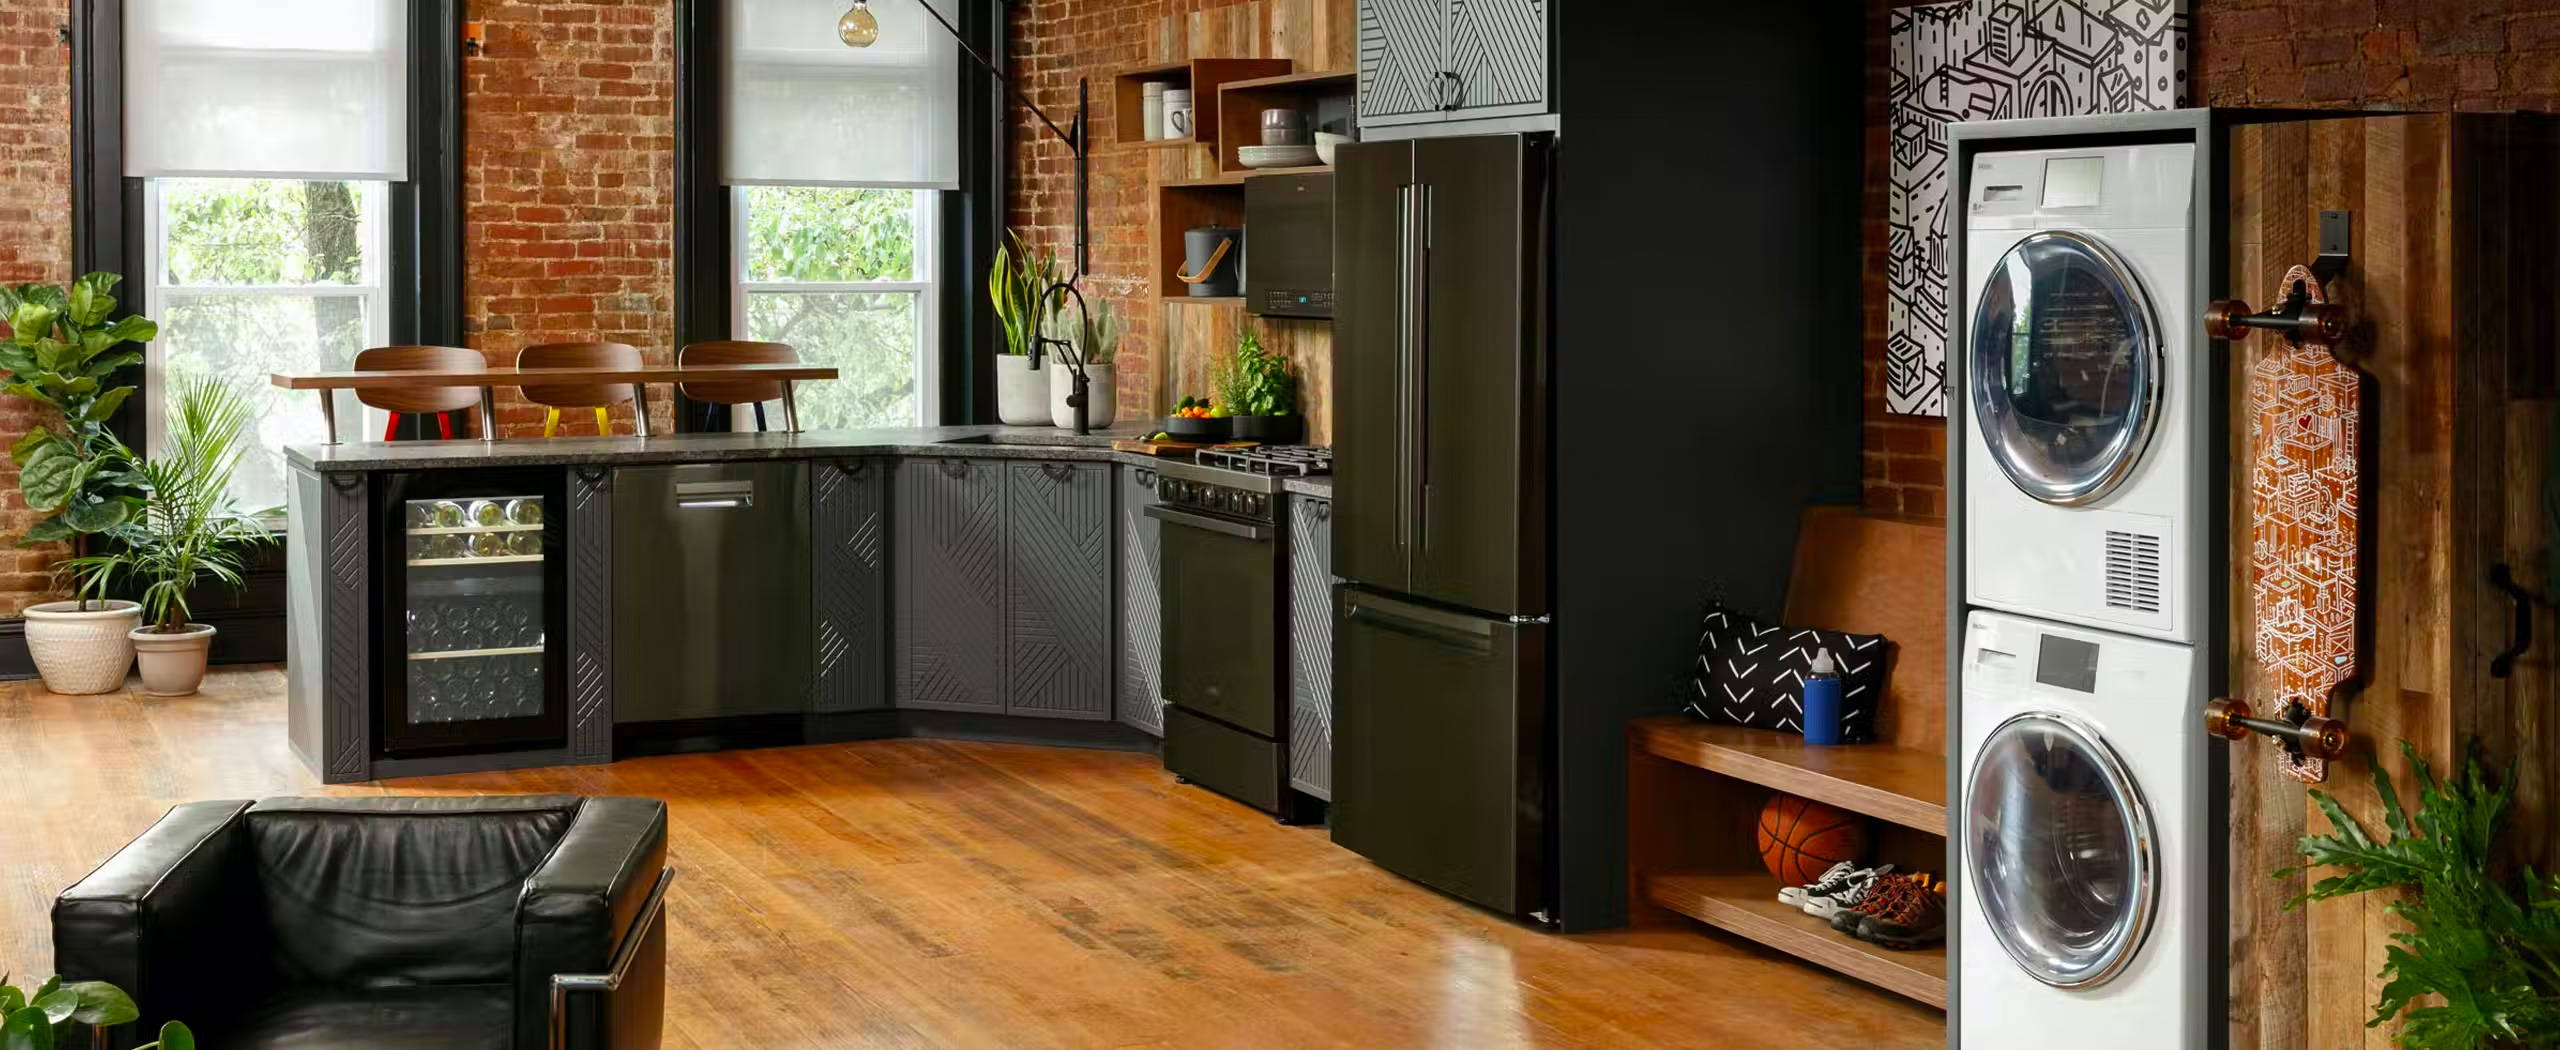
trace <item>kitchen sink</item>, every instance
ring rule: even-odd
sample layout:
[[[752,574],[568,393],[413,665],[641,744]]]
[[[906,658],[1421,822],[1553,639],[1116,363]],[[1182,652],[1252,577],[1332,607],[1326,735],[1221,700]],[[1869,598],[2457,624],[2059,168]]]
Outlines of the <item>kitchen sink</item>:
[[[1107,448],[1120,436],[1106,433],[1078,435],[1062,430],[1052,434],[1020,433],[979,434],[945,439],[935,443],[943,445],[1065,447]]]

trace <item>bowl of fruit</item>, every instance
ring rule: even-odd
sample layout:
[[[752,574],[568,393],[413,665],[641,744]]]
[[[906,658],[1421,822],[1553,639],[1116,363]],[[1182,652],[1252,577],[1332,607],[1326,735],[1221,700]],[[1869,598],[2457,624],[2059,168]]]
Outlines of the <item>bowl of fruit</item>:
[[[1232,431],[1228,410],[1214,405],[1206,398],[1185,397],[1177,404],[1175,412],[1164,420],[1164,431],[1175,440],[1215,440],[1227,438]]]

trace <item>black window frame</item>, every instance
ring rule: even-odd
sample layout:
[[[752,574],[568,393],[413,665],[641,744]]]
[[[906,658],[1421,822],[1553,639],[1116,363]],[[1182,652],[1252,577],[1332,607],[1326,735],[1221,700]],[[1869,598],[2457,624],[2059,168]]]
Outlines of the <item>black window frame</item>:
[[[723,0],[673,0],[676,37],[675,346],[734,338],[733,196],[722,178],[725,38]],[[994,251],[1003,212],[998,170],[1005,149],[1004,128],[995,111],[996,84],[985,72],[964,58],[957,67],[960,110],[959,190],[939,193],[940,219],[936,282],[940,298],[922,306],[942,310],[936,349],[940,420],[947,425],[985,422],[994,417],[993,365],[995,317],[983,290],[985,269]],[[969,46],[1000,59],[1004,5],[997,0],[962,3],[956,23]],[[722,431],[730,426],[726,407],[695,403],[676,393],[675,409],[678,432]]]

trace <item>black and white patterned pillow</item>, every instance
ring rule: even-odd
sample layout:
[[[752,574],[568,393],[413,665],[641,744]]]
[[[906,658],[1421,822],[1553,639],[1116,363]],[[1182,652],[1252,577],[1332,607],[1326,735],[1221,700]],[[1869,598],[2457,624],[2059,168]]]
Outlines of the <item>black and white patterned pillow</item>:
[[[1702,720],[1801,733],[1803,681],[1818,650],[1829,648],[1842,676],[1843,740],[1862,743],[1874,738],[1878,707],[1886,688],[1890,644],[1883,636],[1771,625],[1718,605],[1703,614],[1695,659],[1689,677],[1686,711]]]

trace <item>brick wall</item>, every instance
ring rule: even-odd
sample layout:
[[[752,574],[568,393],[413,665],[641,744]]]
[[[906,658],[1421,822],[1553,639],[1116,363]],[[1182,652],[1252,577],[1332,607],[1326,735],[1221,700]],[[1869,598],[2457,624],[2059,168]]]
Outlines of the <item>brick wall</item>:
[[[472,0],[466,17],[486,24],[485,53],[465,61],[465,308],[470,344],[503,365],[526,344],[602,339],[638,346],[652,364],[672,361],[674,147],[672,6],[664,0]],[[502,434],[538,434],[543,412],[502,391],[498,416]],[[572,434],[592,431],[592,413],[568,412],[563,425]],[[671,426],[668,399],[653,396],[653,418],[663,430]],[[617,432],[631,432],[628,407],[614,415]]]
[[[1170,14],[1229,5],[1198,0],[1040,0],[1009,19],[1006,47],[1009,71],[1029,97],[1064,128],[1075,112],[1075,84],[1080,75],[1092,80],[1091,123],[1100,130],[1114,127],[1115,113],[1110,71],[1153,58],[1159,23]],[[1091,272],[1081,288],[1089,302],[1109,299],[1127,320],[1115,372],[1124,416],[1153,401],[1156,382],[1155,348],[1159,346],[1158,309],[1151,296],[1150,194],[1146,151],[1102,146],[1093,153],[1090,182]],[[1052,248],[1071,266],[1074,225],[1074,165],[1065,146],[1021,106],[1008,100],[1004,108],[1011,145],[1004,175],[1007,193],[1005,223],[1034,244]]]
[[[2560,0],[2195,0],[2194,13],[2197,104],[2223,106],[2445,110],[2560,110]],[[1942,421],[1887,415],[1883,410],[1883,252],[1885,229],[1887,50],[1885,13],[1901,0],[1869,0],[1867,26],[1868,156],[1866,166],[1866,505],[1875,510],[1931,516],[1944,514]]]
[[[68,15],[64,0],[0,0],[0,283],[64,282],[70,277],[70,164],[68,51],[59,41],[58,29]],[[14,550],[14,538],[41,516],[27,509],[17,491],[17,470],[0,456],[0,612],[11,613],[48,592],[47,566],[62,553],[60,549]],[[35,423],[34,410],[16,398],[0,398],[0,440],[12,441]]]

